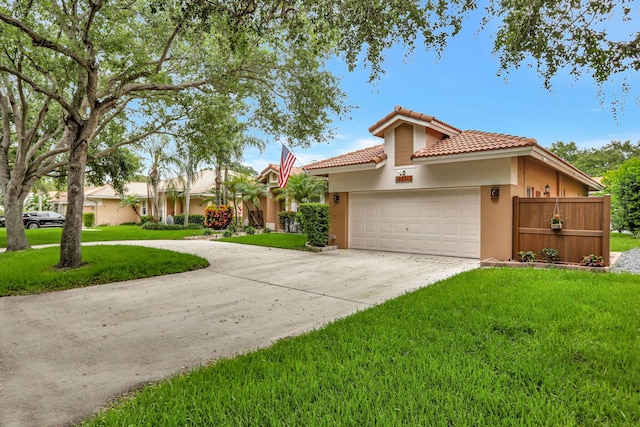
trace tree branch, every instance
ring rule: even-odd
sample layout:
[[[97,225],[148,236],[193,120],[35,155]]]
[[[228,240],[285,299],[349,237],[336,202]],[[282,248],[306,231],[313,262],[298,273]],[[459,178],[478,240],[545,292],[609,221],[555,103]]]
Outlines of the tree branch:
[[[114,151],[123,146],[132,144],[140,141],[144,139],[153,134],[157,133],[160,129],[173,120],[169,120],[171,121],[161,123],[152,129],[148,131],[134,137],[126,141],[123,141],[112,146],[88,158],[88,162],[94,161],[107,155]]]
[[[0,71],[4,71],[15,76],[28,84],[36,91],[50,97],[58,102],[76,121],[80,123],[82,119],[77,110],[74,109],[71,105],[66,102],[66,100],[56,93],[49,90],[37,84],[36,82],[17,70],[12,69],[2,65],[0,65]]]
[[[30,37],[34,46],[43,47],[52,50],[70,58],[84,69],[89,70],[88,65],[85,60],[74,52],[60,45],[37,34],[33,29],[29,27],[21,21],[10,16],[0,12],[0,20],[18,29]]]

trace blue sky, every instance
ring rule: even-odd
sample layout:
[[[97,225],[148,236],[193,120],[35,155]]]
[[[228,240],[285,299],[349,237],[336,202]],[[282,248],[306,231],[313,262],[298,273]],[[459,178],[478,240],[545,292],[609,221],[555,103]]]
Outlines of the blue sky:
[[[293,147],[292,151],[300,161],[297,166],[378,144],[383,141],[367,132],[370,126],[393,110],[396,105],[434,116],[463,130],[472,129],[535,138],[540,145],[547,147],[557,141],[574,142],[581,148],[602,146],[613,140],[630,140],[635,143],[640,140],[640,115],[639,94],[632,91],[626,98],[626,106],[615,118],[611,108],[612,95],[620,91],[620,81],[612,82],[604,87],[605,97],[599,99],[597,86],[586,76],[577,81],[564,72],[552,80],[553,91],[543,89],[543,81],[532,67],[524,66],[510,71],[506,78],[496,75],[499,69],[498,58],[491,53],[492,42],[488,31],[478,32],[472,27],[452,39],[439,61],[434,52],[427,52],[420,43],[411,59],[404,60],[401,46],[389,51],[384,65],[386,72],[376,84],[367,83],[369,70],[360,67],[352,74],[337,60],[330,65],[331,70],[342,76],[342,86],[348,97],[347,103],[356,107],[349,118],[337,118],[333,125],[337,137],[328,144],[315,145],[307,149]],[[270,163],[279,163],[281,145],[272,141],[262,154],[254,150],[245,152],[245,163],[259,172]],[[636,78],[629,81],[637,92],[638,83]]]

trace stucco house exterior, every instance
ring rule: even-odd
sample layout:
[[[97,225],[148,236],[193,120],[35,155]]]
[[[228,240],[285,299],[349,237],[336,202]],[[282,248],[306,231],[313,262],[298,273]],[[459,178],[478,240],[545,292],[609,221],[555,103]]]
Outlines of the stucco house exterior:
[[[84,198],[83,213],[94,213],[94,219],[95,225],[118,225],[124,223],[140,221],[131,207],[125,207],[119,206],[122,198],[110,184],[98,187],[87,187],[84,191]],[[206,207],[215,197],[215,170],[201,170],[198,175],[195,182],[191,184],[189,214],[203,214]],[[159,196],[160,204],[160,215],[161,221],[165,222],[168,215],[184,214],[185,210],[185,201],[183,185],[180,180],[174,179],[165,181],[161,184]],[[146,182],[130,182],[125,185],[125,194],[137,196],[141,201],[139,211],[140,215],[145,216],[150,214],[151,198]],[[57,193],[51,200],[57,207],[61,213],[66,212],[66,193]]]
[[[295,202],[290,200],[276,200],[277,195],[275,191],[278,187],[278,177],[280,170],[280,166],[275,164],[270,164],[261,171],[256,180],[257,182],[265,185],[267,192],[266,196],[259,197],[259,207],[254,207],[250,206],[250,209],[257,211],[254,216],[258,220],[257,224],[251,223],[252,226],[264,227],[276,230],[281,228],[279,220],[278,213],[284,211],[296,211],[297,207]],[[304,172],[301,168],[293,167],[291,171],[291,175],[296,175]],[[243,221],[248,216],[245,210]]]
[[[590,191],[603,189],[602,185],[538,144],[535,139],[473,130],[461,130],[432,116],[397,106],[393,111],[370,127],[369,131],[381,140],[382,144],[304,166],[308,174],[328,177],[331,224],[329,243],[342,248],[354,248],[481,258],[509,259],[512,253],[512,197],[587,197]]]

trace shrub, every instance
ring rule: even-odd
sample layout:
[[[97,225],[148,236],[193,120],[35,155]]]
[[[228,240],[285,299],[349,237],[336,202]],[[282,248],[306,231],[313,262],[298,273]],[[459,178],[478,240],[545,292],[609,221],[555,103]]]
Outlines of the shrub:
[[[234,233],[231,230],[227,229],[223,231],[223,237],[228,238],[228,237],[232,237]]]
[[[118,224],[122,226],[126,226],[139,225],[137,226],[143,225],[139,222],[125,222]]]
[[[296,220],[297,212],[287,211],[283,211],[278,213],[279,220],[282,227],[285,232],[289,233],[294,232],[294,228]]]
[[[552,248],[543,248],[541,252],[542,258],[548,262],[549,263],[556,261],[559,261],[560,258],[557,250]]]
[[[254,227],[250,226],[247,226],[245,229],[245,233],[248,235],[254,235],[256,231]]]
[[[202,225],[194,223],[190,223],[185,226],[178,226],[181,228],[187,230],[200,230],[204,228]]]
[[[206,227],[203,231],[203,235],[208,236],[213,234],[213,231],[211,229],[207,228]]]
[[[591,254],[584,256],[581,264],[585,266],[600,267],[604,267],[604,261],[602,256],[594,255],[595,254]]]
[[[146,222],[146,223],[142,225],[142,229],[149,230],[172,230],[195,229],[199,229],[202,227],[200,226],[195,225],[196,227],[195,228],[187,227],[186,228],[181,225],[169,225],[160,223]]]
[[[141,216],[140,219],[140,224],[143,225],[148,222],[150,222],[151,218],[152,217],[146,216]]]
[[[188,223],[191,224],[198,224],[204,227],[204,223],[205,219],[204,215],[198,214],[190,214]],[[185,216],[184,214],[174,215],[174,223],[177,224],[184,225]]]
[[[237,226],[234,224],[230,224],[227,228],[227,230],[231,232],[232,234],[237,233]]]
[[[93,227],[95,219],[95,214],[93,213],[83,213],[83,225],[86,227]]]
[[[268,227],[264,227],[262,231],[262,232],[266,234],[266,233],[270,233],[271,231],[272,230]]]
[[[537,257],[534,251],[520,251],[516,254],[517,256],[519,261],[524,262],[535,262],[537,261]]]
[[[311,203],[307,203],[299,205],[299,210],[296,216],[297,221],[300,223],[303,232],[307,235],[309,242],[312,246],[322,247],[327,245],[329,229],[329,207],[327,204]]]
[[[205,208],[205,215],[204,226],[218,230],[226,229],[231,223],[233,218],[232,211],[230,207],[225,205],[210,205]]]

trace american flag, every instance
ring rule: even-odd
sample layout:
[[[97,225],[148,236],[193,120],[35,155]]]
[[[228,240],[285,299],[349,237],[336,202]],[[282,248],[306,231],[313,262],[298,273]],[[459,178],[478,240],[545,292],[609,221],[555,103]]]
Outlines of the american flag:
[[[278,184],[280,188],[285,188],[288,182],[291,170],[297,158],[283,145],[282,147],[280,167],[279,175],[278,180]]]

